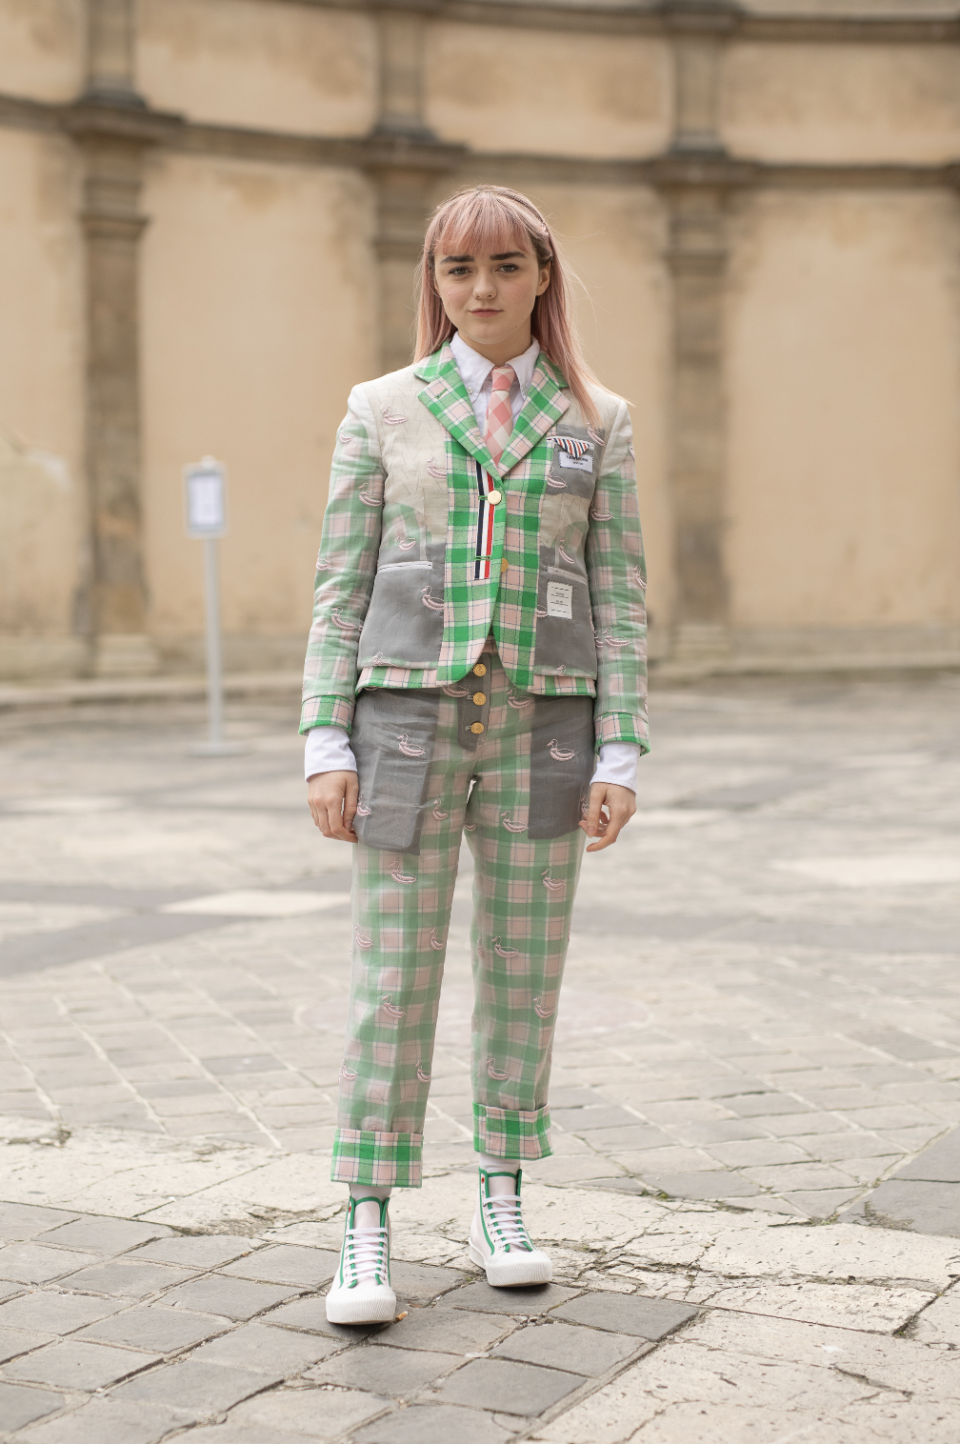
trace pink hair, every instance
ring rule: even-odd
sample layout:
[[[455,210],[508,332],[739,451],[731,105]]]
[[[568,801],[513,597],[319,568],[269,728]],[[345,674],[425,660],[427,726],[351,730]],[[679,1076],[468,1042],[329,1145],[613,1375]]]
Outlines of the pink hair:
[[[427,228],[421,265],[416,355],[418,360],[431,355],[454,335],[456,329],[447,316],[434,286],[435,254],[440,247],[450,254],[496,254],[517,245],[532,249],[541,267],[550,264],[550,285],[535,301],[531,319],[532,333],[551,362],[559,368],[589,422],[597,423],[597,410],[587,386],[596,379],[587,367],[569,310],[565,273],[573,277],[564,265],[547,221],[526,195],[500,186],[476,186],[460,191],[438,207]]]

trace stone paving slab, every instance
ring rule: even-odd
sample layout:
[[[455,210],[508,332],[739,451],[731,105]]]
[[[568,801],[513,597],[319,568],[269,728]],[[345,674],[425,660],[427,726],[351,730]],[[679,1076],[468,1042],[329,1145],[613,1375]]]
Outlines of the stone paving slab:
[[[53,1370],[58,1358],[124,1358],[135,1373],[97,1391],[0,1378],[0,1416],[19,1444],[147,1444],[180,1434],[220,1444],[377,1444],[528,1437],[567,1444],[804,1438],[813,1444],[954,1442],[953,1353],[959,1346],[956,1132],[960,1126],[960,982],[956,883],[915,881],[960,855],[960,681],[947,677],[900,683],[731,683],[655,696],[656,750],[643,764],[639,815],[615,850],[586,861],[554,1054],[554,1157],[526,1170],[529,1221],[555,1258],[554,1290],[496,1299],[465,1258],[464,1236],[471,1212],[467,857],[455,901],[427,1127],[425,1188],[393,1203],[401,1321],[379,1330],[328,1326],[321,1297],[339,1245],[344,1193],[326,1180],[348,979],[349,911],[296,912],[346,892],[350,853],[318,838],[305,817],[294,719],[250,703],[230,723],[248,747],[243,759],[190,759],[185,746],[200,717],[188,709],[114,710],[46,719],[40,748],[34,718],[0,719],[0,1146],[5,1146],[0,1208],[0,1331],[15,1366]],[[506,1413],[483,1381],[498,1378],[581,1381],[535,1415]],[[166,912],[240,894],[260,899],[261,916]],[[376,1385],[399,1367],[406,1399]]]

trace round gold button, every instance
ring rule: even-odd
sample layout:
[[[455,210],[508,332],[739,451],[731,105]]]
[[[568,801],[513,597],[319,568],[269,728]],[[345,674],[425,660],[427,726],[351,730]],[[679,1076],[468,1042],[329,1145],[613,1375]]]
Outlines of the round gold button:
[[[472,698],[473,703],[479,707],[484,705],[487,699],[485,694],[481,691],[477,691]]]
[[[481,677],[486,674],[487,668],[485,664],[479,661],[472,669],[474,674]]]
[[[487,494],[487,500],[494,506],[500,503],[503,498],[503,493],[496,488]]]
[[[480,722],[471,723],[470,731],[474,734],[478,735],[483,733],[485,729],[484,725]]]
[[[505,573],[509,568],[510,562],[504,557],[501,562],[501,573]]]

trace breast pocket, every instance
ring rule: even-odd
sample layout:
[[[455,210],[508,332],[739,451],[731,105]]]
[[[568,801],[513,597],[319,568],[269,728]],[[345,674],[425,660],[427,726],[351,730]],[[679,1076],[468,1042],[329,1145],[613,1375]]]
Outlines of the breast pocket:
[[[592,498],[598,474],[602,449],[589,435],[586,429],[572,428],[568,431],[556,431],[549,439],[554,445],[547,478],[547,487],[550,492]]]

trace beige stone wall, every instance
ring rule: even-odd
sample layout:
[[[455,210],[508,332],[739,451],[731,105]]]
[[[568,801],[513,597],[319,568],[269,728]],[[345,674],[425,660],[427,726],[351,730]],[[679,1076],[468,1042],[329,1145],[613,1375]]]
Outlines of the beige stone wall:
[[[670,141],[671,58],[665,42],[646,38],[580,34],[575,37],[552,29],[503,31],[492,27],[440,21],[429,28],[425,60],[426,120],[443,139],[465,142],[481,152],[538,153],[595,157],[632,157],[654,154]],[[496,73],[496,99],[492,103],[491,78]]]
[[[83,84],[84,70],[83,39],[83,0],[4,0],[0,7],[0,92],[52,101],[72,99]]]
[[[300,4],[279,4],[274,0],[138,0],[137,78],[143,93],[157,107],[185,113],[197,121],[292,132],[331,135],[364,135],[375,121],[377,104],[375,29],[372,17]]]
[[[960,47],[921,45],[858,46],[805,43],[743,43],[731,45],[724,59],[722,90],[722,136],[734,154],[774,161],[946,162],[960,155]]]
[[[203,619],[201,546],[184,535],[181,467],[211,453],[229,467],[230,531],[221,544],[224,631],[252,639],[298,633],[309,623],[314,568],[335,434],[351,385],[372,375],[376,316],[370,191],[354,172],[159,155],[150,166],[144,200],[152,221],[143,251],[143,362],[147,568],[155,633],[164,651],[175,658],[194,649]]]
[[[923,28],[923,16],[954,14],[950,0],[756,0],[765,29],[739,18],[727,34],[601,12],[594,26],[551,0],[517,1],[508,26],[469,19],[307,0],[0,0],[0,676],[79,672],[97,664],[97,586],[144,595],[145,634],[110,644],[141,667],[198,665],[202,616],[201,549],[183,536],[181,465],[211,452],[229,464],[231,525],[221,553],[229,666],[295,664],[304,639],[333,438],[349,389],[407,343],[411,264],[425,208],[457,186],[480,177],[526,188],[547,210],[586,289],[577,302],[587,353],[600,378],[632,402],[656,654],[784,661],[854,652],[960,654],[960,201],[953,163],[960,160],[960,42]],[[118,365],[136,380],[141,414],[127,396],[120,444],[90,461],[91,415],[116,386]],[[855,36],[855,17],[903,22],[896,35]],[[105,110],[80,99],[101,77],[114,97]],[[787,30],[801,8],[811,25]]]
[[[728,550],[733,624],[744,629],[960,626],[960,389],[960,218],[954,199],[938,194],[828,193],[771,193],[743,202],[736,219],[729,322],[730,449]]]
[[[82,292],[76,161],[71,146],[60,138],[0,129],[0,422],[0,670],[13,675],[65,662],[73,669],[82,664],[82,648],[70,640],[83,569]]]

